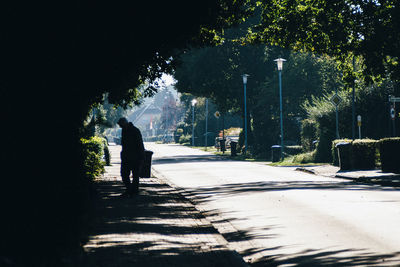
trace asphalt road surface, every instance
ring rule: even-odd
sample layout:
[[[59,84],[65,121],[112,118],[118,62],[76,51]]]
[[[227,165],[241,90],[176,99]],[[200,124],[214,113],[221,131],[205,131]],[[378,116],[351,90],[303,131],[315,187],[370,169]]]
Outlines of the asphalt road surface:
[[[229,243],[231,248],[237,250],[247,262],[253,265],[267,266],[400,266],[400,191],[395,188],[361,184],[342,179],[318,176],[297,171],[292,167],[274,167],[261,163],[226,160],[207,152],[174,144],[165,144],[145,143],[146,149],[153,151],[153,166],[154,174],[163,178],[170,183],[181,189],[184,194],[195,203],[197,208],[203,212]]]

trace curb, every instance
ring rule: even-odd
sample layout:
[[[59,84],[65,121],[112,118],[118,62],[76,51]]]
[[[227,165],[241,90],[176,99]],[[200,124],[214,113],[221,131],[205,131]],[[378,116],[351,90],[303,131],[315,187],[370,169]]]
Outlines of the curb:
[[[310,170],[302,167],[298,167],[294,170],[299,171],[305,172],[307,173],[317,175],[315,172],[316,171]]]
[[[385,186],[390,186],[399,187],[400,185],[400,175],[396,174],[391,174],[379,176],[374,176],[362,175],[357,177],[340,174],[327,175],[321,174],[318,173],[313,170],[308,169],[303,167],[299,167],[294,170],[299,171],[300,171],[311,174],[334,178],[337,178],[351,180],[355,182],[359,182],[371,184],[375,184]]]

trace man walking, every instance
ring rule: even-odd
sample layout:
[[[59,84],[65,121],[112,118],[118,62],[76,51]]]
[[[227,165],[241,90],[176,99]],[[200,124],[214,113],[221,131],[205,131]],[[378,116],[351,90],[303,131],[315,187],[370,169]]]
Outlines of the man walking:
[[[144,161],[145,155],[143,142],[142,137],[140,130],[125,118],[119,118],[118,125],[122,128],[121,141],[122,148],[121,155],[121,174],[122,180],[127,190],[123,194],[124,196],[127,195],[131,196],[138,193],[139,187],[139,177]],[[132,182],[131,184],[130,177],[132,171]]]

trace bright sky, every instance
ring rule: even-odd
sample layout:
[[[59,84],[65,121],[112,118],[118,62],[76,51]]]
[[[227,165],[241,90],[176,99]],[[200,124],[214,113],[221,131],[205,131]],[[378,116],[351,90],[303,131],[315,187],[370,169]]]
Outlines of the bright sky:
[[[176,83],[176,81],[173,77],[173,76],[167,74],[163,74],[161,80],[162,78],[163,84],[164,82],[166,86],[168,86],[172,84]]]

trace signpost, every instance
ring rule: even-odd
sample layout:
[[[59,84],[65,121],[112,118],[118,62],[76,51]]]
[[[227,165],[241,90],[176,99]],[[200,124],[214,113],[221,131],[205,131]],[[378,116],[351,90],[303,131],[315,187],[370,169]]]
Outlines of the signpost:
[[[400,97],[389,96],[389,102],[400,102]]]
[[[359,115],[357,116],[357,120],[359,131],[359,139],[361,139],[361,115]]]
[[[336,93],[330,98],[331,103],[332,103],[336,106],[337,106],[342,102],[342,98]]]
[[[208,131],[208,99],[206,99],[206,109],[205,114],[206,112],[205,117],[206,115],[205,124],[205,149],[207,152],[207,141],[208,135],[207,137]]]
[[[396,116],[395,105],[396,102],[400,102],[400,97],[397,97],[389,95],[389,102],[393,102],[392,103],[390,110],[390,116],[392,120],[393,126],[393,136],[396,136],[395,125],[395,120]]]
[[[225,152],[225,145],[222,145],[221,142],[224,144],[225,144],[224,125],[224,117],[222,117],[222,140],[219,140],[220,144],[220,148],[223,153]],[[221,113],[218,111],[217,110],[214,114],[215,118],[219,119],[221,117]]]
[[[395,118],[395,110],[393,106],[392,106],[390,110],[390,115],[392,120],[396,119]]]

